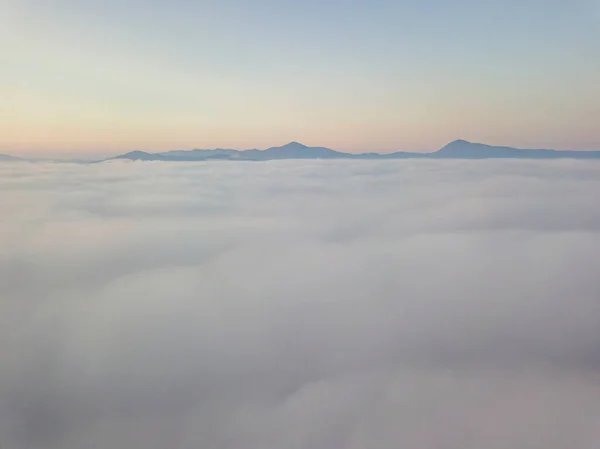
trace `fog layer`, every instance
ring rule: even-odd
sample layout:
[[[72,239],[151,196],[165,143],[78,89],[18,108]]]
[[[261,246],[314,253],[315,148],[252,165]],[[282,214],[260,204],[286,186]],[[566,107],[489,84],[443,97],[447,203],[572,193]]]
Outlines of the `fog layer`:
[[[301,161],[188,163],[116,162],[89,165],[0,163],[0,447],[10,449],[488,449],[598,449],[600,435],[600,163],[581,161]]]

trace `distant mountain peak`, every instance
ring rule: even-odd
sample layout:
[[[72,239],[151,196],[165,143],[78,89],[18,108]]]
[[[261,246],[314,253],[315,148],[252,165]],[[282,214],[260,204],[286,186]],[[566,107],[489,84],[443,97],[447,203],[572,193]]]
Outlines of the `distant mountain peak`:
[[[438,154],[451,153],[461,153],[476,151],[480,151],[488,147],[487,145],[480,144],[467,141],[462,139],[458,139],[447,144],[437,151]]]
[[[150,153],[143,151],[138,150],[134,150],[125,154],[116,156],[111,159],[119,159],[142,160],[151,160],[156,159],[160,155]]]
[[[283,148],[291,147],[296,148],[308,148],[307,146],[303,144],[296,141],[293,141],[285,145],[283,145]]]
[[[457,139],[447,144],[438,151],[440,151],[449,148],[465,147],[483,145],[476,143],[472,142],[462,139]]]

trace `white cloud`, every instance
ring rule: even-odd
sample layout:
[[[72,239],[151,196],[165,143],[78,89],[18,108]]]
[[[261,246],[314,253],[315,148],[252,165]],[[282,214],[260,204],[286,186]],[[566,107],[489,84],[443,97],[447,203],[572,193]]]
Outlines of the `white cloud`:
[[[417,447],[424,449],[487,448],[595,449],[600,438],[600,302],[600,208],[600,164],[584,161],[285,161],[258,163],[200,163],[8,164],[0,165],[0,301],[0,446],[20,449],[171,448],[291,448],[338,449]]]

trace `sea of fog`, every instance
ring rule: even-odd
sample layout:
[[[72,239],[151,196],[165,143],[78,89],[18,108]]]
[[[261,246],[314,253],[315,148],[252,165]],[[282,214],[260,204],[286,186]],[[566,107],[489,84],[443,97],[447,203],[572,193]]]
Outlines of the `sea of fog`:
[[[499,160],[303,161],[176,163],[150,162],[109,162],[97,164],[0,163],[0,448],[13,449],[598,449],[600,442],[600,162]]]

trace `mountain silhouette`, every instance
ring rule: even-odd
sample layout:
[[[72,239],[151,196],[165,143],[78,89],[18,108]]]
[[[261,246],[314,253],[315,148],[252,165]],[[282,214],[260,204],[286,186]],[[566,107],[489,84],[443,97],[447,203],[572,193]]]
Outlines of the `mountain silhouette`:
[[[285,159],[402,159],[411,158],[444,159],[479,159],[502,158],[541,159],[566,158],[585,159],[600,159],[600,151],[582,151],[539,149],[522,149],[504,146],[493,146],[459,139],[448,144],[437,151],[429,153],[405,152],[383,153],[346,153],[323,147],[310,147],[295,141],[281,146],[271,147],[263,150],[255,149],[243,150],[221,149],[203,150],[199,149],[191,150],[178,150],[160,153],[151,153],[140,151],[135,151],[114,157],[109,159],[149,160],[170,161],[198,161],[215,159],[228,160],[248,160],[259,161]]]
[[[406,159],[488,159],[501,158],[524,159],[554,159],[561,158],[584,159],[600,159],[600,151],[588,151],[541,149],[522,149],[504,146],[495,146],[471,142],[460,139],[449,143],[437,151],[428,153],[408,152],[378,153],[374,152],[364,153],[346,153],[323,147],[313,147],[294,141],[281,146],[275,146],[263,150],[257,149],[238,150],[230,149],[208,149],[176,150],[154,153],[138,150],[94,162],[101,162],[111,160],[152,161],[198,161],[219,160],[262,161],[288,159]],[[0,161],[25,161],[31,159],[24,159],[0,153]]]

